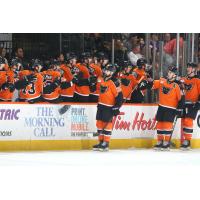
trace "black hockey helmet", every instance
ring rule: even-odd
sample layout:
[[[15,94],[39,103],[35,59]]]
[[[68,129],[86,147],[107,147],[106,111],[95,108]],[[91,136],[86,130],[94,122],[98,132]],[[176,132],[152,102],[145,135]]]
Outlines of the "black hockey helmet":
[[[43,69],[43,62],[39,59],[32,59],[30,65],[30,69],[34,71],[36,70],[37,71],[41,71],[42,67]],[[37,69],[39,66],[41,69]]]
[[[34,67],[39,65],[43,65],[43,62],[41,60],[37,59],[32,59],[31,62],[31,66]]]
[[[133,67],[130,61],[124,61],[122,62],[121,63],[122,69],[127,69],[125,68],[131,67],[132,68]]]
[[[83,54],[82,52],[80,57],[83,61],[83,59],[87,59],[93,56],[91,54],[90,52],[83,52]]]
[[[68,62],[69,61],[73,59],[77,59],[77,55],[73,52],[70,52],[66,54],[66,58]]]
[[[144,67],[147,63],[147,60],[144,58],[139,58],[137,61],[137,66],[140,70],[141,69],[143,65]]]
[[[174,73],[176,76],[178,73],[178,68],[176,66],[172,65],[171,65],[168,67],[168,71],[170,71]]]
[[[15,58],[11,60],[11,64],[10,65],[11,67],[19,65],[23,66],[22,65],[21,60],[19,58]]]
[[[19,58],[15,58],[11,60],[10,67],[11,69],[12,67],[13,71],[17,72],[23,70],[23,66],[20,59]]]
[[[116,73],[117,69],[116,68],[116,64],[114,64],[114,65],[109,63],[109,64],[106,65],[105,70],[112,72],[114,73],[112,74]]]
[[[193,63],[194,62],[189,62],[188,64],[187,62],[187,67],[191,67],[196,69],[197,68],[197,64]]]
[[[50,61],[49,68],[51,68],[51,69],[56,67],[54,66],[59,66],[60,64],[60,62],[56,59],[51,59]]]

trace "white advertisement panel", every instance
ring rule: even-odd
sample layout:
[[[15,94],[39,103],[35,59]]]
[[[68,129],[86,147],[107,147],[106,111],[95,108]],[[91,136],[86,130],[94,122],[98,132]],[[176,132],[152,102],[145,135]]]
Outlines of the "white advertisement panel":
[[[60,114],[60,110],[65,105],[45,104],[0,104],[0,119],[1,123],[0,130],[0,140],[65,140],[76,139],[78,140],[92,138],[92,133],[96,131],[96,105],[87,105],[83,104],[75,105],[71,105],[64,113]],[[120,115],[119,115],[113,119],[113,131],[112,138],[120,139],[139,138],[156,138],[155,124],[156,125],[155,117],[157,106],[134,106],[124,105],[121,109]],[[175,138],[180,138],[180,120],[178,120],[173,136]]]

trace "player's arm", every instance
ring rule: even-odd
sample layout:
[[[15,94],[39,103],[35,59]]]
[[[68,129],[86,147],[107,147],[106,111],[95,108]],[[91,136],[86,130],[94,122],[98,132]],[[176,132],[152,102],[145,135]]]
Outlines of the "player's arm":
[[[184,107],[185,109],[185,96],[184,91],[183,93],[179,85],[177,83],[176,90],[177,98],[178,102],[177,111],[177,117],[181,118],[182,116],[183,118]]]
[[[60,77],[56,77],[58,78],[55,78],[53,82],[50,84],[46,85],[43,89],[43,93],[45,94],[49,94],[55,91],[57,87],[58,88],[59,87],[61,82],[60,81]]]
[[[18,90],[26,88],[27,85],[31,82],[35,81],[36,80],[36,76],[32,74],[28,75],[17,81],[16,81],[14,85],[17,90]]]
[[[113,115],[115,116],[119,114],[120,112],[119,110],[123,103],[123,96],[121,88],[120,81],[117,79],[113,79],[114,87],[110,87],[112,88],[112,91],[115,97],[115,104],[112,108]]]

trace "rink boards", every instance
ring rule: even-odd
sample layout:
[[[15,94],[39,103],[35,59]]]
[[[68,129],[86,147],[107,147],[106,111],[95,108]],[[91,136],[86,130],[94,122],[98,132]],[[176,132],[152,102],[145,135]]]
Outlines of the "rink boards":
[[[74,150],[89,149],[96,143],[97,138],[92,136],[95,131],[96,133],[96,104],[72,104],[65,113],[60,114],[60,110],[65,104],[31,104],[13,103],[11,104],[0,104],[0,119],[1,123],[0,130],[0,151],[15,151],[19,150],[23,151],[36,150]],[[157,108],[157,104],[138,104],[136,105],[123,105],[120,115],[113,119],[113,131],[111,143],[111,148],[120,148],[124,149],[133,147],[140,148],[151,148],[155,142],[156,135],[155,124],[156,126],[155,116]],[[200,115],[199,113],[194,124],[194,130],[192,144],[192,148],[200,148]],[[177,147],[180,145],[181,131],[181,122],[178,120],[175,127],[173,135],[173,141]]]

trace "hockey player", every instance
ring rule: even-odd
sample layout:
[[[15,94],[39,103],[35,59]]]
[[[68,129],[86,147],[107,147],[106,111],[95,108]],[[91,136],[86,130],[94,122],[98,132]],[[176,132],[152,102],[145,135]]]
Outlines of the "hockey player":
[[[122,68],[122,72],[120,74],[121,85],[124,101],[126,101],[128,103],[132,103],[131,101],[131,97],[132,93],[138,82],[135,77],[132,73],[133,71],[133,67],[130,62],[126,61],[124,61]]]
[[[148,77],[148,74],[146,72],[146,67],[147,63],[146,59],[142,58],[141,58],[137,60],[137,67],[133,70],[133,74],[135,77],[137,81],[141,80],[142,77],[145,81]],[[142,103],[144,100],[145,90],[143,90],[137,89],[133,91],[131,98],[131,102],[134,103]]]
[[[98,78],[102,77],[102,70],[100,66],[100,65],[93,63],[91,63],[89,67],[90,76],[89,80],[90,94],[89,98],[89,102],[98,102],[98,100],[100,92],[100,82],[96,81],[98,80]]]
[[[3,101],[8,102],[12,100],[14,89],[15,91],[14,80],[14,72],[9,69],[6,63],[4,58],[0,57],[0,101]]]
[[[102,70],[104,68],[106,68],[104,67],[108,64],[109,60],[107,55],[103,52],[97,52],[94,57],[94,64],[96,64],[100,66]]]
[[[154,82],[151,78],[147,79],[149,80],[148,87],[144,86],[147,82],[145,80],[140,83],[139,86],[140,89],[148,88],[157,89],[159,90],[159,104],[158,109],[156,115],[156,119],[157,123],[156,127],[157,131],[157,144],[153,147],[156,149],[160,149],[165,150],[169,149],[170,145],[170,141],[173,129],[173,125],[175,118],[177,114],[177,109],[182,109],[184,104],[184,94],[182,97],[182,93],[178,84],[176,83],[175,82],[177,74],[177,68],[174,66],[170,66],[168,69],[167,79],[161,78],[159,79],[161,80],[154,80]]]
[[[42,95],[44,100],[50,103],[56,103],[60,102],[60,90],[61,78],[61,74],[59,70],[60,70],[60,63],[56,60],[52,60],[51,62],[48,70],[42,72],[43,78],[43,95]]]
[[[36,60],[32,60],[30,67],[29,65],[29,70],[23,70],[19,72],[19,79],[15,84],[16,89],[20,90],[19,91],[19,101],[22,102],[34,103],[41,102],[41,97],[43,89],[43,78],[40,72],[42,68],[42,65],[40,60],[38,59],[34,59]]]
[[[197,67],[198,66],[194,63],[188,63],[187,66],[187,76],[181,79],[181,80],[184,84],[185,94],[185,111],[183,119],[182,117],[183,131],[183,141],[181,145],[181,148],[184,149],[189,149],[190,147],[190,142],[192,137],[193,129],[193,122],[195,119],[197,115],[197,113],[200,107],[200,82],[199,78],[196,77]]]
[[[60,70],[64,72],[60,73],[62,74],[61,79],[61,83],[60,87],[61,87],[60,93],[60,97],[62,102],[73,102],[74,91],[75,89],[75,84],[73,82],[73,75],[71,71],[73,67],[75,67],[77,61],[77,57],[74,53],[70,53],[67,58],[67,60],[66,64],[62,64],[60,67]]]
[[[98,133],[98,138],[99,142],[98,144],[93,146],[93,150],[96,150],[105,151],[109,149],[109,144],[112,131],[112,118],[120,113],[120,111],[119,110],[123,102],[123,97],[120,85],[120,81],[116,78],[112,76],[116,73],[116,68],[112,64],[108,64],[104,70],[103,73],[103,78],[99,78],[98,80],[100,83],[100,93],[97,107],[96,122],[97,129]]]
[[[73,82],[75,83],[74,101],[77,102],[88,102],[89,100],[90,89],[89,88],[89,81],[90,75],[88,67],[88,58],[90,57],[88,53],[85,52],[81,54],[81,63],[77,63],[76,66],[71,70],[75,71]]]

